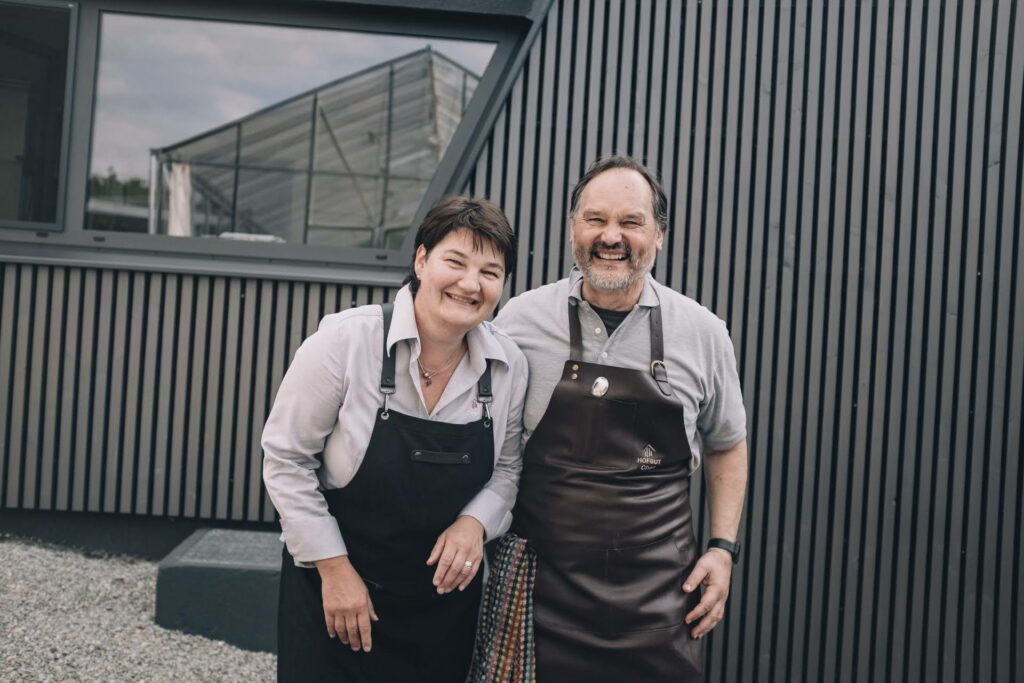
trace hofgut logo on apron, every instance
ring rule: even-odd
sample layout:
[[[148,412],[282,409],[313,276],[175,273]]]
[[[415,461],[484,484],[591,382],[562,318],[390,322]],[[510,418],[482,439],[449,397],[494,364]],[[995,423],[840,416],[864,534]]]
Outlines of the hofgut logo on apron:
[[[649,444],[647,444],[642,451],[641,455],[637,459],[637,461],[640,466],[640,470],[644,471],[653,469],[662,463],[662,458],[658,456],[654,448]]]

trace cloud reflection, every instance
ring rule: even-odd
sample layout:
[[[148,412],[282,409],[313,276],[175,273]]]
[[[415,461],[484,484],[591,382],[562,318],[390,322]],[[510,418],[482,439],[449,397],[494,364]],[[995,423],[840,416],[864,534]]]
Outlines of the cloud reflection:
[[[112,166],[120,177],[148,177],[150,149],[172,144],[343,76],[428,46],[482,75],[494,51],[494,44],[407,36],[105,13],[102,20],[101,47],[91,165],[91,172],[103,174]]]

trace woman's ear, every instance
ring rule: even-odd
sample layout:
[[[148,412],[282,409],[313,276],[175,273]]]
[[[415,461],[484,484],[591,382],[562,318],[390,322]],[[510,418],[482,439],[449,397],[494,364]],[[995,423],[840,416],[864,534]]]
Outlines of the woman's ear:
[[[426,262],[427,254],[425,246],[421,244],[417,248],[414,261],[414,268],[417,278],[421,278],[422,272]]]

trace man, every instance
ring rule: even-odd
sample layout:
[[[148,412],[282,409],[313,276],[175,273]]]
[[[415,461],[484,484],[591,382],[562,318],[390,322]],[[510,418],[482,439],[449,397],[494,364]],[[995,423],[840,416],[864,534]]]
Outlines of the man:
[[[655,176],[635,159],[616,156],[594,162],[572,192],[569,238],[576,266],[568,278],[511,299],[495,322],[516,340],[528,359],[530,374],[524,418],[525,462],[512,529],[537,553],[534,605],[537,679],[543,683],[567,681],[703,681],[701,639],[723,618],[733,565],[738,559],[737,536],[747,477],[746,421],[732,346],[724,323],[696,302],[656,282],[649,273],[667,230],[667,199]],[[689,475],[704,463],[713,539],[702,553],[696,548],[689,497]]]

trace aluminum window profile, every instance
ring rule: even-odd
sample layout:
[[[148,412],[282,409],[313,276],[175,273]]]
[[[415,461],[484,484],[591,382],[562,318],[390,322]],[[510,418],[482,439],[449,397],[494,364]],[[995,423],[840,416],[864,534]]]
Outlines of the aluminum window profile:
[[[0,232],[11,231],[33,231],[47,233],[61,230],[65,223],[66,209],[65,196],[68,180],[69,141],[72,119],[72,105],[74,66],[75,59],[78,17],[78,3],[62,2],[55,0],[2,0],[2,4],[53,10],[66,10],[68,14],[68,34],[66,44],[66,54],[64,70],[63,109],[61,117],[61,139],[59,144],[57,182],[55,202],[56,206],[54,221],[41,221],[0,218]]]

